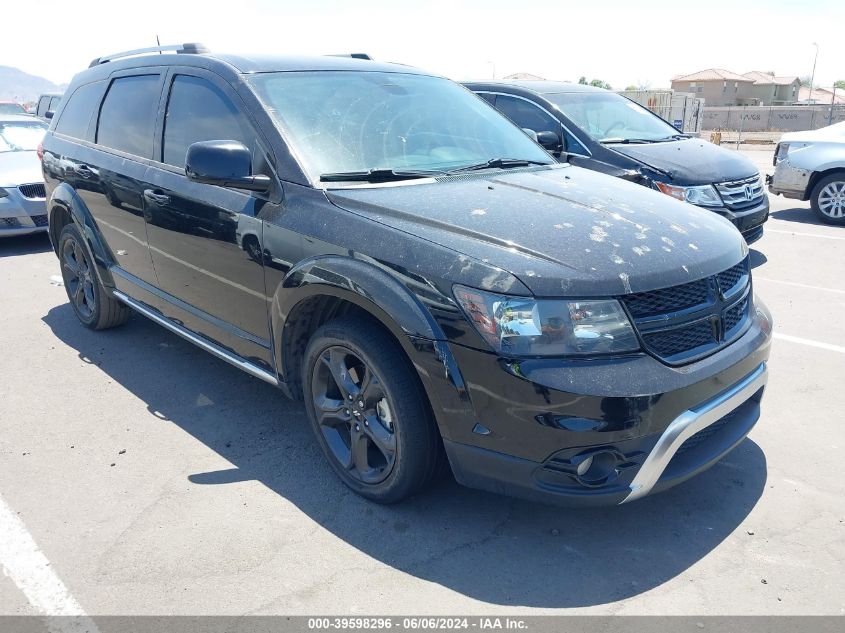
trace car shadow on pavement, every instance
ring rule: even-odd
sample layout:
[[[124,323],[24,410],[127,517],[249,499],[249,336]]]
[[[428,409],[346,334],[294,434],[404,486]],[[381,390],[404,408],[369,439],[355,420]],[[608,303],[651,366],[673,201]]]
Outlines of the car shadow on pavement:
[[[229,366],[138,315],[121,328],[100,332],[88,331],[78,323],[67,304],[53,308],[43,319],[62,342],[144,402],[153,416],[176,425],[234,465],[231,469],[191,474],[187,479],[198,485],[221,486],[254,479],[291,502],[330,533],[383,564],[477,600],[500,605],[557,608],[606,604],[645,592],[682,575],[727,538],[746,538],[743,523],[765,489],[767,470],[765,455],[753,441],[745,440],[731,455],[703,474],[669,491],[625,506],[576,510],[547,506],[462,488],[449,477],[406,503],[386,507],[367,502],[347,490],[330,469],[313,438],[302,405],[287,400],[278,390]],[[124,423],[115,415],[115,426]]]
[[[833,226],[819,220],[814,211],[808,206],[770,211],[770,218],[773,219],[798,223],[803,224],[828,227]]]
[[[750,247],[749,251],[751,268],[754,269],[767,263],[768,259],[765,254],[760,251]]]
[[[23,255],[40,253],[44,253],[50,251],[52,247],[47,233],[39,233],[30,235],[5,237],[0,238],[0,257]]]

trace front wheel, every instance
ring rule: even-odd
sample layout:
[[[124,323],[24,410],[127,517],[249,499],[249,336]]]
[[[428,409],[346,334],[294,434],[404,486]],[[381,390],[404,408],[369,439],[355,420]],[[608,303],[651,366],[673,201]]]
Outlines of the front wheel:
[[[307,412],[317,439],[331,465],[346,485],[360,495],[377,502],[388,504],[406,499],[422,489],[432,478],[437,470],[440,441],[427,399],[411,366],[397,342],[375,322],[362,317],[344,317],[320,327],[312,336],[304,356],[302,382]]]
[[[821,179],[814,187],[811,197],[811,205],[818,217],[824,222],[837,225],[845,225],[845,173],[835,173]]]

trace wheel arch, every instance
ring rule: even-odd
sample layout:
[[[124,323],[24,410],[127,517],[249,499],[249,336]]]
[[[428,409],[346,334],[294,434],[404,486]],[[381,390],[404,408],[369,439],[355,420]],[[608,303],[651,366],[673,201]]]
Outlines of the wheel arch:
[[[58,242],[61,232],[66,225],[72,222],[76,225],[84,239],[84,245],[91,259],[95,264],[95,268],[98,278],[104,287],[114,287],[114,282],[109,267],[113,262],[113,258],[90,212],[85,204],[75,191],[67,184],[61,183],[53,191],[48,204],[48,216],[49,236],[54,250],[58,256]]]
[[[360,312],[372,318],[389,331],[403,349],[410,362],[414,362],[415,350],[411,337],[433,340],[444,340],[445,336],[431,314],[402,282],[374,264],[347,257],[333,256],[321,256],[301,262],[291,269],[273,295],[271,310],[271,323],[277,372],[294,399],[300,397],[301,391],[298,368],[308,339],[316,328],[342,314]]]
[[[817,171],[812,173],[808,182],[807,188],[805,192],[805,200],[810,199],[812,196],[816,186],[821,180],[829,176],[840,172],[845,178],[845,166],[836,166],[821,171]]]

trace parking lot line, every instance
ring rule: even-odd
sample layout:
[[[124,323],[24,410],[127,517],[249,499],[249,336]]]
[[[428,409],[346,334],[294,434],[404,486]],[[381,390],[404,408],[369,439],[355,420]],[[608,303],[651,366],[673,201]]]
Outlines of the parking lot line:
[[[87,617],[80,604],[75,600],[59,577],[51,567],[49,561],[40,549],[22,521],[0,496],[0,563],[6,576],[10,578],[26,597],[31,605],[46,615],[55,616],[81,616],[86,620],[85,627],[88,631],[97,632],[96,626]]]
[[[765,229],[766,233],[772,233],[792,235],[811,237],[826,239],[839,240],[845,241],[845,237],[841,236],[824,235],[815,233],[809,233],[794,231],[790,231],[774,229],[768,227]]]
[[[845,354],[845,346],[840,346],[831,344],[793,336],[776,332],[772,335],[775,339],[784,340],[786,341],[835,352]]]
[[[764,277],[755,276],[754,277],[754,282],[761,281],[775,283],[805,288],[814,290],[837,293],[841,294],[845,294],[845,290],[839,289],[822,287],[800,283],[768,278]]]

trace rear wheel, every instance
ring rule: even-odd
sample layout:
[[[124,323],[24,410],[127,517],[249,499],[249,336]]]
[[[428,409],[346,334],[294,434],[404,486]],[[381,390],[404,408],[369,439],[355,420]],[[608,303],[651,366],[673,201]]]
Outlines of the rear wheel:
[[[423,488],[437,471],[440,440],[426,397],[399,344],[375,322],[362,317],[345,317],[322,326],[314,333],[305,352],[302,381],[307,412],[317,439],[330,463],[345,484],[357,493],[378,503],[393,503],[411,496]]]
[[[125,322],[131,314],[131,310],[119,301],[108,295],[100,283],[92,262],[89,257],[81,235],[75,224],[71,223],[64,227],[60,234],[58,251],[64,285],[72,307],[79,321],[86,327],[97,330],[118,326]]]
[[[822,178],[814,187],[811,199],[812,208],[820,219],[828,224],[845,225],[845,172],[838,172]]]

